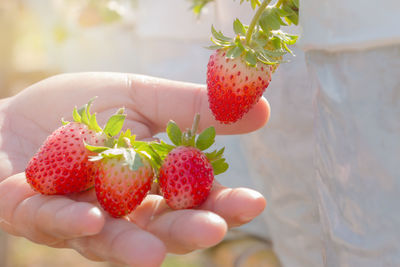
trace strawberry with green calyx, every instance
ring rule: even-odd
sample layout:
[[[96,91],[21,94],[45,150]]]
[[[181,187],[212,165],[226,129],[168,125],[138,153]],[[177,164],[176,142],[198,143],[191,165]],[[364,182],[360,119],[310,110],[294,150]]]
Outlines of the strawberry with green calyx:
[[[150,189],[154,178],[154,172],[152,164],[154,157],[158,157],[145,142],[139,142],[135,141],[135,136],[131,135],[130,129],[122,133],[116,143],[114,148],[90,146],[86,146],[88,150],[99,154],[90,158],[90,161],[95,162],[97,170],[94,176],[95,182],[95,190],[98,201],[105,211],[114,217],[121,217],[130,213],[143,201]]]
[[[234,21],[233,26],[236,35],[233,39],[225,36],[212,27],[212,41],[216,44],[209,48],[217,50],[210,57],[207,67],[207,82],[208,96],[210,108],[216,119],[225,124],[234,123],[243,117],[258,101],[269,84],[273,73],[286,53],[292,53],[288,46],[296,43],[297,36],[281,32],[280,27],[290,24],[297,24],[298,8],[298,0],[287,0],[279,1],[273,6],[267,6],[272,1],[266,0],[261,3],[253,0],[254,7],[259,6],[249,26],[243,25],[238,18]]]
[[[47,195],[66,194],[80,192],[88,189],[94,186],[94,182],[93,175],[96,171],[94,164],[87,159],[95,153],[88,151],[85,147],[85,143],[95,145],[100,145],[104,146],[113,143],[113,136],[121,130],[125,116],[122,108],[110,118],[103,130],[98,124],[96,118],[96,114],[91,114],[89,110],[93,100],[79,109],[74,108],[73,113],[74,122],[67,122],[63,121],[63,125],[54,131],[45,141],[34,156],[29,161],[25,171],[27,181],[35,191]]]
[[[184,209],[196,207],[200,205],[206,200],[213,185],[214,176],[224,172],[228,169],[228,165],[223,157],[224,148],[208,153],[202,152],[208,148],[215,142],[215,130],[213,126],[206,129],[196,137],[197,126],[199,122],[199,115],[197,114],[194,121],[192,129],[182,133],[179,127],[171,120],[167,126],[167,134],[174,145],[170,145],[163,143],[154,143],[150,145],[157,151],[163,161],[159,171],[158,180],[162,194],[165,199],[167,204],[173,209]]]

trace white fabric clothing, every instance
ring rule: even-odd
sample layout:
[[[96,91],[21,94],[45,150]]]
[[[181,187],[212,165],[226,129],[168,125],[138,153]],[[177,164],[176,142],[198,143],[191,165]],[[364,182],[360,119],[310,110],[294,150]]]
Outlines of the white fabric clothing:
[[[399,20],[400,12],[400,1],[396,0],[381,0],[377,1],[355,0],[300,0],[300,24],[303,28],[303,33],[300,42],[302,46],[305,50],[323,50],[338,51],[346,49],[350,49],[354,50],[389,45],[395,43],[400,43],[400,24]]]
[[[392,266],[400,266],[400,170],[399,166],[400,152],[400,93],[400,44],[363,51],[334,53],[319,51],[309,51],[306,55],[313,87],[317,90],[316,97],[315,129],[316,143],[316,186],[318,195],[317,199],[323,231],[324,257],[324,266],[363,266],[367,267]]]
[[[312,90],[316,91],[314,103],[315,165],[316,170],[315,183],[322,236],[323,250],[322,248],[323,266],[333,267],[340,266],[400,266],[400,211],[396,204],[400,202],[400,172],[398,166],[398,161],[400,154],[400,129],[397,117],[400,111],[399,99],[400,85],[400,27],[397,18],[400,13],[400,2],[393,0],[374,1],[314,0],[305,0],[300,3],[300,20],[303,31],[300,43],[306,53],[306,58]]]
[[[281,64],[273,75],[272,80],[264,95],[270,103],[271,109],[271,116],[267,125],[258,131],[241,137],[252,180],[265,196],[267,200],[267,209],[262,215],[264,222],[268,227],[269,236],[283,266],[303,267],[323,266],[323,252],[322,233],[319,216],[315,183],[315,172],[313,166],[313,157],[314,145],[312,100],[314,94],[310,86],[303,51],[294,47],[295,58],[291,58],[289,63]]]

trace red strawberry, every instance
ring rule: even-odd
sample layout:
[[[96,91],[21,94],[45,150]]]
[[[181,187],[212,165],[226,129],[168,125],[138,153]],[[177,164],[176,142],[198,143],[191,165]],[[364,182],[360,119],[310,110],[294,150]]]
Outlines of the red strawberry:
[[[292,5],[292,0],[280,1],[274,6],[268,6],[269,1],[259,2],[260,6],[248,26],[242,24],[238,18],[234,20],[233,27],[235,34],[235,38],[230,38],[217,31],[212,27],[212,40],[215,45],[209,47],[216,50],[210,57],[207,68],[207,82],[209,105],[215,119],[224,124],[234,123],[240,119],[258,102],[271,80],[271,76],[286,53],[291,52],[287,45],[292,45],[297,41],[297,36],[284,33],[279,30],[281,25],[287,25],[284,20],[288,23],[296,23],[295,5]],[[289,2],[294,9],[286,7]],[[278,7],[284,6],[285,12]],[[257,7],[256,3],[253,8]]]
[[[93,175],[95,172],[94,163],[88,161],[89,157],[96,154],[87,150],[84,143],[103,146],[105,145],[108,138],[115,132],[119,131],[116,121],[122,123],[120,119],[125,117],[121,114],[117,114],[110,118],[108,125],[113,125],[107,127],[104,131],[97,125],[95,114],[91,115],[89,110],[92,100],[79,111],[74,108],[74,118],[75,122],[68,122],[53,132],[45,141],[29,162],[25,171],[27,180],[34,190],[46,195],[65,194],[84,191],[94,186],[94,180]]]
[[[233,59],[226,58],[226,49],[219,49],[211,55],[208,63],[207,76],[207,82],[209,105],[212,112],[217,120],[225,124],[236,122],[258,102],[270,82],[273,69],[269,65],[260,63],[255,67],[249,66],[241,56]]]
[[[159,177],[158,179],[162,194],[165,199],[167,204],[173,209],[178,209],[193,208],[202,204],[207,198],[212,187],[214,176],[223,172],[229,167],[222,156],[224,149],[210,153],[201,152],[213,145],[215,138],[215,130],[213,126],[206,129],[196,138],[197,125],[199,120],[197,115],[194,123],[192,129],[183,134],[177,125],[171,120],[167,127],[167,133],[171,141],[177,146],[168,145],[164,143],[152,145],[153,149],[158,152],[163,160],[162,164],[159,170]]]
[[[88,161],[88,157],[95,154],[86,149],[84,143],[103,145],[105,144],[106,136],[89,129],[86,125],[79,123],[73,122],[59,128],[50,135],[36,154],[30,161],[26,169],[26,177],[29,184],[37,191],[43,194],[51,195],[56,194],[65,194],[83,191],[94,186],[93,174],[95,171],[94,164]]]
[[[174,209],[180,209],[197,207],[205,201],[208,196],[212,186],[214,178],[213,169],[211,164],[205,155],[198,149],[191,147],[180,146],[173,149],[166,157],[163,164],[160,169],[159,178],[159,183],[164,197],[168,205]]]

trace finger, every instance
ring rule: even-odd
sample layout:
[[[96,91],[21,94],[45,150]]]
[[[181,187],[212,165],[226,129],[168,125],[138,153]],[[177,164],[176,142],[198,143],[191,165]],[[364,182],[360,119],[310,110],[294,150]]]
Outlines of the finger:
[[[57,110],[48,120],[58,126],[60,116],[70,116],[73,106],[82,105],[94,96],[99,96],[94,104],[93,110],[99,112],[99,120],[103,123],[105,117],[115,112],[115,108],[125,106],[128,110],[127,125],[133,121],[135,122],[133,126],[137,127],[139,132],[146,126],[151,128],[154,133],[164,131],[167,123],[170,119],[174,120],[183,128],[190,128],[195,113],[201,113],[200,129],[214,125],[219,134],[238,134],[253,131],[265,125],[269,116],[269,104],[263,97],[252,110],[236,123],[229,125],[223,125],[215,120],[209,109],[207,91],[205,85],[194,84],[138,75],[118,73],[76,73],[55,76],[32,86],[30,90],[24,90],[22,99],[31,99],[30,94],[41,93],[45,98],[42,103],[53,103],[58,102],[59,96],[63,94],[65,104],[61,104]],[[41,108],[36,110],[32,110],[31,114],[27,114],[28,118],[41,115],[47,109]],[[74,97],[76,93],[80,96],[78,102]],[[49,90],[49,88],[57,88],[56,92]]]
[[[138,225],[151,232],[163,241],[166,245],[169,252],[176,253],[187,253],[196,249],[201,249],[213,246],[220,242],[226,234],[227,228],[226,222],[218,215],[209,211],[197,210],[170,210],[165,203],[161,196],[153,195],[149,195],[135,211],[130,217]]]
[[[156,131],[164,131],[167,123],[171,118],[183,128],[190,128],[195,114],[200,112],[201,118],[199,129],[214,126],[219,134],[237,134],[250,132],[260,128],[265,125],[268,120],[270,108],[268,103],[263,97],[239,122],[229,125],[223,125],[215,120],[209,108],[207,92],[206,87],[203,85],[173,81],[142,76],[132,75],[128,75],[128,88],[131,92],[131,97],[140,112],[149,120]]]
[[[214,212],[224,218],[230,228],[247,223],[256,217],[265,209],[266,201],[264,197],[258,192],[254,190],[246,188],[234,188],[234,189],[225,187],[216,182],[215,182],[210,194],[204,204],[198,208],[205,209]]]
[[[104,217],[99,208],[89,203],[83,202],[77,202],[64,196],[47,196],[41,195],[33,191],[25,181],[25,175],[21,173],[4,180],[0,185],[0,200],[1,212],[0,216],[10,223],[14,234],[21,235],[39,243],[56,246],[62,240],[82,236],[98,234],[104,225]]]
[[[131,223],[123,219],[108,218],[104,227],[98,235],[90,237],[86,237],[70,240],[66,242],[69,247],[73,248],[83,255],[91,259],[96,260],[108,261],[131,266],[141,266],[145,267],[149,266],[160,266],[165,257],[166,249],[163,243],[153,235],[143,230]]]

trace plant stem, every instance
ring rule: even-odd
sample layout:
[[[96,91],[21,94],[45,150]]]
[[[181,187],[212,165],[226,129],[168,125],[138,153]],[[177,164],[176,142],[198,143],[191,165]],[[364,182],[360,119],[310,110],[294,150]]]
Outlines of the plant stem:
[[[247,45],[249,44],[255,27],[257,24],[260,17],[265,9],[271,1],[272,0],[264,0],[262,4],[260,6],[252,19],[247,32],[245,41]]]
[[[193,125],[192,123],[191,136],[197,135],[196,134],[198,128],[198,126],[200,119],[200,114],[198,113],[197,112],[194,118]]]

